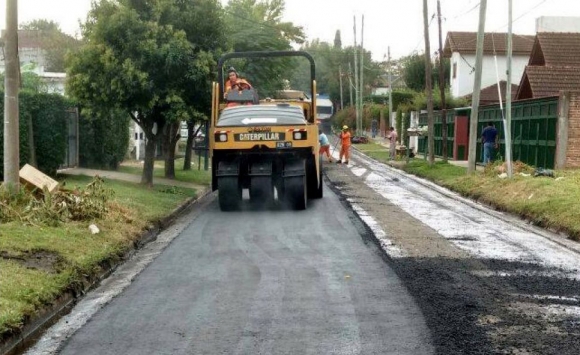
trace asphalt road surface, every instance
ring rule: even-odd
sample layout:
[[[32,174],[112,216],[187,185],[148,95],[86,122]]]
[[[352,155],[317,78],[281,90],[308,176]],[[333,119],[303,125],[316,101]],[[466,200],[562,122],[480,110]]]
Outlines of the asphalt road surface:
[[[421,312],[399,279],[383,259],[383,253],[372,241],[354,215],[346,209],[328,187],[322,200],[310,201],[308,210],[298,212],[284,209],[259,211],[252,210],[230,213],[221,212],[215,199],[192,217],[191,223],[134,280],[125,290],[100,310],[82,327],[58,347],[58,353],[65,354],[365,354],[433,354],[430,335]]]

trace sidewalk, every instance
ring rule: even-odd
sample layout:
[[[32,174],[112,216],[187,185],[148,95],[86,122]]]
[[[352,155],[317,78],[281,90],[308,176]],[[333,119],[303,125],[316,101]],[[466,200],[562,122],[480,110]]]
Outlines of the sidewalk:
[[[111,171],[91,169],[81,168],[67,168],[56,171],[60,175],[74,175],[97,176],[114,180],[118,180],[136,183],[141,183],[141,175],[118,172],[119,171]],[[154,177],[153,180],[154,184],[164,185],[188,188],[194,189],[198,191],[203,191],[207,186],[164,178]]]
[[[451,159],[450,160],[449,158],[448,163],[457,166],[462,167],[467,169],[468,167],[468,161],[459,161]],[[389,145],[385,138],[377,138],[379,139],[370,140],[375,143],[379,144],[389,149]],[[484,166],[477,164],[476,165],[476,170],[479,171],[484,171]],[[416,153],[415,156],[418,159],[425,159],[424,155],[420,153]],[[438,157],[434,157],[436,161],[442,161],[442,159]]]

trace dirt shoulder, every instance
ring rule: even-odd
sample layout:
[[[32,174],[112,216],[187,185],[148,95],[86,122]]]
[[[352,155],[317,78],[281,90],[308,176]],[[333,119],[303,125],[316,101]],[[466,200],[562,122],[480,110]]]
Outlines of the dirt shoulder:
[[[396,271],[406,285],[425,316],[438,354],[576,354],[580,346],[580,334],[574,330],[579,319],[574,316],[567,316],[565,312],[574,312],[580,305],[580,284],[577,279],[563,276],[553,269],[529,260],[504,260],[482,257],[477,258],[457,246],[461,241],[444,238],[440,233],[405,211],[365,183],[372,173],[369,169],[327,164],[323,169],[332,187],[341,197],[344,203],[352,207],[377,237],[375,241],[387,251],[385,259]]]

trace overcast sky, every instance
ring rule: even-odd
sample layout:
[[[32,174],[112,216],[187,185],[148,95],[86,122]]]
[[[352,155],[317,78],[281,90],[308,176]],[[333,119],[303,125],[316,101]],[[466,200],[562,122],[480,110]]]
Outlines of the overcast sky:
[[[360,43],[361,14],[365,16],[364,45],[366,49],[372,51],[374,60],[381,60],[387,52],[387,48],[391,46],[391,57],[396,58],[409,54],[415,51],[424,52],[423,29],[422,0],[286,0],[286,8],[285,19],[303,27],[309,40],[317,38],[332,43],[336,29],[341,29],[343,45],[353,44],[353,15],[357,16],[357,35]],[[77,34],[79,30],[79,21],[84,21],[92,0],[19,0],[19,23],[26,22],[34,19],[43,18],[58,22],[63,30],[70,34]],[[535,34],[535,18],[542,16],[580,16],[580,0],[514,0],[514,33]],[[446,31],[477,31],[479,11],[479,0],[441,0],[444,40]],[[487,12],[486,31],[507,32],[507,0],[488,0]],[[430,25],[431,53],[438,49],[437,22],[435,18]],[[5,0],[0,2],[0,27],[5,28]],[[436,0],[428,0],[429,19],[436,13]],[[226,4],[227,0],[220,0]]]

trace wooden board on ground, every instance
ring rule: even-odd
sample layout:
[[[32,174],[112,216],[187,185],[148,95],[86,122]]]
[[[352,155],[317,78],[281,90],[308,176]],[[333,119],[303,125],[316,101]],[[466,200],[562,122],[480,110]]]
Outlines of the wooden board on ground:
[[[27,163],[20,171],[19,174],[22,183],[30,187],[35,187],[42,190],[46,187],[49,192],[53,192],[58,186],[58,182],[48,176]]]

